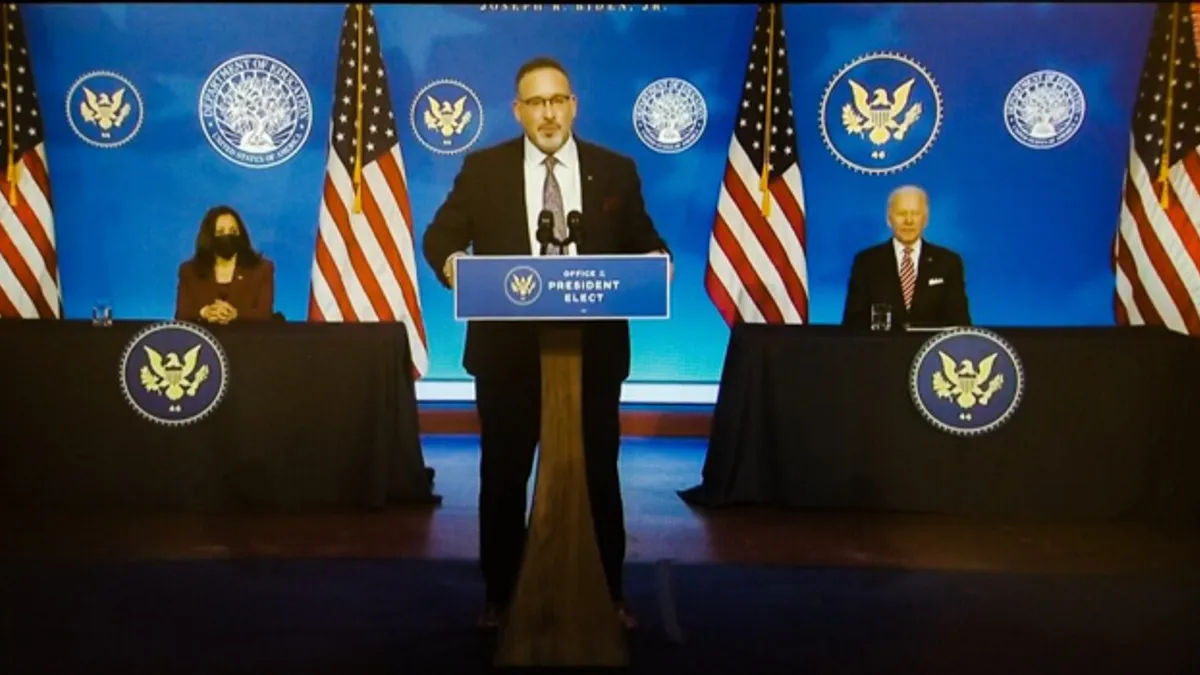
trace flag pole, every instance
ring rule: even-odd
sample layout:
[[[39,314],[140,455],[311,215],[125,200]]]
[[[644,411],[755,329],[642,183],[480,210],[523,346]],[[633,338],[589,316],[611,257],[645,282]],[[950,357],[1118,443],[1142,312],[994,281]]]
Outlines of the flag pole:
[[[770,203],[769,180],[771,155],[770,150],[772,111],[773,77],[774,73],[773,59],[774,51],[774,31],[776,7],[773,3],[768,5],[769,19],[767,58],[766,89],[766,104],[764,129],[763,158],[760,183],[760,189],[763,193],[762,198],[762,210],[765,217],[770,217]]]
[[[355,149],[356,153],[353,180],[355,190],[354,205],[354,213],[362,213],[361,199],[363,128],[363,84],[362,80],[364,49],[364,24],[363,3],[357,3],[357,41],[358,57],[356,64],[357,89],[356,94]]]
[[[1166,108],[1164,116],[1164,126],[1163,149],[1160,164],[1158,180],[1161,184],[1160,203],[1163,209],[1168,208],[1169,196],[1169,169],[1171,138],[1173,102],[1173,96],[1175,85],[1175,75],[1176,48],[1178,40],[1179,3],[1172,3],[1171,32],[1167,77]]]
[[[4,56],[5,82],[6,94],[7,154],[7,170],[6,174],[9,185],[8,198],[11,206],[15,207],[17,203],[17,192],[16,188],[19,168],[14,161],[14,136],[13,105],[12,100],[13,92],[11,68],[11,45],[9,37],[9,10],[6,3],[3,7],[4,41],[5,41]]]

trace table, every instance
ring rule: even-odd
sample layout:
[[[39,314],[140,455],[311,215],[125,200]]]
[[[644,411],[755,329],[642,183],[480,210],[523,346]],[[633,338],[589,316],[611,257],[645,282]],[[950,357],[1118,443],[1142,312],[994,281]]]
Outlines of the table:
[[[909,367],[930,333],[871,333],[830,326],[739,325],[734,327],[728,347],[701,484],[679,494],[688,504],[712,507],[752,504],[829,510],[870,510],[1045,519],[1199,519],[1200,509],[1200,341],[1157,328],[993,329],[1014,347],[1024,365],[1026,394],[1009,422],[982,436],[962,437],[940,431],[924,419],[909,396]]]
[[[142,418],[125,398],[118,375],[125,346],[148,322],[116,322],[105,328],[78,321],[0,320],[0,388],[5,402],[0,408],[0,505],[11,508],[80,507],[139,507],[193,510],[258,508],[284,510],[337,506],[379,508],[389,504],[438,504],[421,451],[407,337],[402,324],[323,324],[256,322],[210,327],[227,356],[229,376],[225,398],[209,415],[188,426],[167,427]]]

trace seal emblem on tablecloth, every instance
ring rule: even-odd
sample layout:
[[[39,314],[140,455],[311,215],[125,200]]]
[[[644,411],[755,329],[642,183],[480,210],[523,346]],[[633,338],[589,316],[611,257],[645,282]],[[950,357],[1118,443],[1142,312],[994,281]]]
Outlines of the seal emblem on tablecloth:
[[[1017,410],[1023,396],[1025,386],[1023,366],[1015,349],[996,333],[983,329],[968,327],[944,331],[930,338],[920,349],[911,366],[909,386],[913,401],[921,415],[939,429],[956,435],[973,436],[990,432],[1007,422]]]
[[[216,337],[201,327],[186,322],[165,322],[151,325],[138,332],[130,341],[123,354],[120,366],[120,382],[126,399],[138,414],[155,423],[170,426],[193,424],[211,413],[219,404],[227,391],[229,378],[227,359]]]

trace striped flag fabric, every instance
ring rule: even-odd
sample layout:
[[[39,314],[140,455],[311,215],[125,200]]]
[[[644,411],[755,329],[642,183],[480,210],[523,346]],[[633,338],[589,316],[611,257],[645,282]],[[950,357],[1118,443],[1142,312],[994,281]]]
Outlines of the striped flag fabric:
[[[1129,161],[1124,181],[1121,208],[1112,259],[1115,279],[1114,308],[1117,325],[1162,325],[1182,333],[1200,336],[1200,108],[1200,74],[1197,69],[1197,25],[1200,9],[1197,4],[1163,4],[1159,4],[1151,29],[1150,40],[1136,98],[1131,128]]]
[[[370,4],[350,4],[345,11],[339,46],[329,147],[312,272],[308,319],[314,322],[403,322],[407,330],[415,375],[421,377],[429,370],[428,345],[418,290],[413,223],[405,169],[380,46],[377,24]]]
[[[62,315],[62,299],[56,250],[54,220],[44,140],[44,131],[21,14],[17,4],[3,4],[0,11],[3,24],[4,62],[3,90],[0,94],[0,150],[7,167],[0,179],[0,318],[59,319]]]
[[[711,300],[727,323],[809,323],[809,312],[804,199],[790,83],[782,6],[770,3],[759,7],[739,106],[710,240],[704,286]]]

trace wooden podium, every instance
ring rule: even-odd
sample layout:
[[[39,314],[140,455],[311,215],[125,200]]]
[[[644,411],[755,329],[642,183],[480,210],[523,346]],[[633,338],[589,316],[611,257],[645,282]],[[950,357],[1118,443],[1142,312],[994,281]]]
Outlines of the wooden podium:
[[[495,659],[496,666],[575,666],[624,667],[629,662],[625,631],[612,602],[600,558],[587,487],[582,428],[582,322],[596,319],[669,319],[669,258],[663,254],[643,255],[515,256],[462,256],[455,258],[455,318],[460,321],[538,321],[542,384],[540,445],[532,511],[522,564],[508,614],[500,630]]]
[[[495,665],[624,666],[629,662],[623,627],[613,605],[603,569],[591,514],[584,459],[581,406],[581,329],[575,324],[548,324],[541,330],[541,438],[532,511],[523,562],[506,622],[501,626]]]

